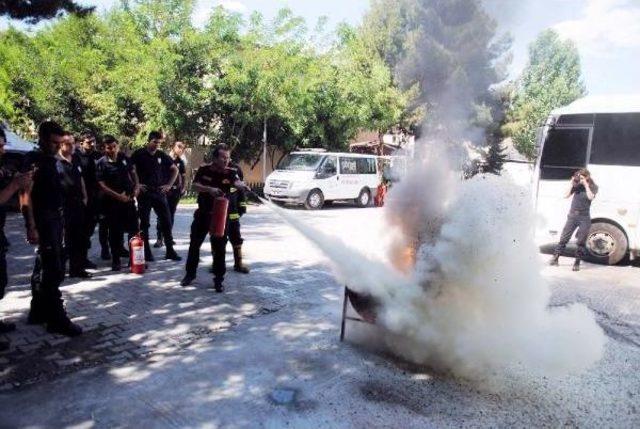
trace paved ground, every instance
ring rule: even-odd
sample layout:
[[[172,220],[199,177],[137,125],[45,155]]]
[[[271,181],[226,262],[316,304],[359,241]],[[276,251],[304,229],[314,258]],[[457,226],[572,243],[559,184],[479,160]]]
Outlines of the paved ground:
[[[205,250],[197,284],[186,289],[177,285],[183,274],[183,263],[156,262],[143,277],[126,274],[114,275],[102,268],[94,280],[78,283],[66,282],[63,291],[71,314],[88,332],[73,340],[46,334],[42,328],[25,325],[29,296],[28,277],[33,251],[23,244],[21,223],[9,218],[7,229],[12,246],[9,261],[11,278],[8,296],[0,302],[0,313],[18,324],[18,330],[9,336],[13,349],[0,355],[0,427],[124,427],[441,427],[445,426],[542,427],[639,427],[640,369],[640,268],[586,265],[582,273],[571,273],[568,258],[559,269],[545,268],[544,273],[553,285],[553,306],[581,300],[594,309],[610,337],[604,359],[590,373],[561,380],[537,380],[525,389],[514,384],[508,394],[486,392],[355,344],[365,328],[349,325],[347,343],[338,342],[342,291],[319,252],[265,208],[254,208],[244,220],[247,259],[254,270],[247,276],[230,272],[227,281],[228,292],[219,296],[210,289],[210,276],[206,270],[212,259]],[[381,210],[340,208],[313,213],[298,210],[296,214],[374,254],[380,249]],[[176,228],[179,253],[186,254],[191,208],[179,208]]]

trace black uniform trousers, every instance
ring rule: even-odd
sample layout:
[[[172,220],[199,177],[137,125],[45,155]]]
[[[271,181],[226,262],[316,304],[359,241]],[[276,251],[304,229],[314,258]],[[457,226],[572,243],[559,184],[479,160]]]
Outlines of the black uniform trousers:
[[[84,264],[87,259],[87,254],[88,250],[86,232],[86,208],[81,200],[67,201],[63,207],[64,219],[64,232],[65,254],[69,261],[69,273],[78,273],[84,269]]]
[[[578,249],[577,247],[576,257],[582,259],[586,256],[586,242],[591,225],[590,213],[583,213],[571,212],[568,216],[558,244],[554,252],[559,255],[565,250],[567,244],[577,229],[576,237]]]
[[[109,245],[108,232],[106,217],[101,207],[102,199],[106,198],[101,195],[97,195],[93,196],[90,196],[85,211],[84,226],[86,245],[87,249],[91,249],[91,239],[95,231],[97,224],[98,226],[98,236],[100,245],[102,250],[107,250]]]
[[[243,244],[243,240],[241,235],[240,224],[240,219],[232,220],[228,219],[227,222],[225,231],[229,241],[234,247],[239,246]]]
[[[170,214],[170,218],[172,227],[173,227],[175,218],[175,214],[180,198],[180,190],[176,189],[172,189],[166,196],[169,208]],[[161,239],[163,237],[160,222],[158,221],[156,226],[158,239]]]
[[[8,283],[8,279],[6,258],[6,254],[8,249],[4,243],[0,243],[0,300],[4,297],[6,287]]]
[[[31,278],[32,299],[31,304],[31,312],[35,315],[42,317],[45,321],[56,323],[66,318],[61,294],[59,288],[64,279],[64,253],[62,244],[63,240],[63,218],[62,213],[49,213],[39,219],[36,225],[39,237],[39,244],[33,272]]]
[[[120,250],[123,245],[124,234],[127,233],[129,241],[139,230],[138,217],[136,210],[135,203],[132,201],[126,203],[105,197],[103,203],[105,215],[109,233],[109,243],[111,247],[112,258],[114,265],[120,265]]]
[[[138,199],[138,205],[141,231],[145,244],[145,256],[151,255],[149,240],[150,215],[152,207],[157,216],[163,236],[167,245],[168,250],[173,242],[171,216],[166,195],[154,190],[148,190],[139,194]]]
[[[201,209],[197,209],[194,214],[194,219],[191,226],[190,243],[186,266],[186,274],[195,278],[199,262],[200,248],[209,231],[209,227],[211,219],[211,213],[203,212]],[[227,219],[227,229],[223,237],[210,237],[211,249],[213,256],[213,270],[214,278],[222,281],[226,272],[226,265],[225,261],[226,245],[228,239],[227,235],[229,224]]]

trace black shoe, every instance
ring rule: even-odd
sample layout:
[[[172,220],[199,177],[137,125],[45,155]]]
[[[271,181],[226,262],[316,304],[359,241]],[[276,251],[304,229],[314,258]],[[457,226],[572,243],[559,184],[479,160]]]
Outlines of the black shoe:
[[[217,293],[221,293],[224,292],[225,288],[222,282],[222,280],[216,280],[218,279],[214,280],[214,288]]]
[[[82,278],[86,279],[88,278],[92,278],[92,274],[84,270],[80,270],[82,271],[72,272],[69,273],[69,278]]]
[[[87,259],[83,264],[84,268],[87,269],[97,269],[97,265],[91,261]]]
[[[120,264],[112,264],[111,271],[117,272],[121,271],[122,267]]]
[[[153,247],[156,248],[160,248],[164,246],[163,240],[162,238],[158,238],[156,242],[154,243]]]
[[[102,249],[101,254],[101,259],[104,260],[111,260],[112,257],[110,251],[107,249]]]
[[[55,333],[66,336],[71,337],[75,337],[81,335],[83,332],[82,328],[78,325],[67,319],[56,322],[47,323],[47,332],[51,333]]]
[[[11,332],[15,330],[17,326],[13,323],[9,322],[0,321],[0,334],[3,334]]]
[[[185,275],[185,276],[180,283],[181,286],[188,286],[195,280],[195,276],[189,275]]]
[[[167,251],[165,258],[167,260],[180,261],[183,259],[174,251]]]
[[[578,259],[576,259],[572,268],[573,271],[580,271],[580,260]]]
[[[550,266],[558,266],[559,264],[559,256],[558,254],[554,254],[550,260],[549,263]]]
[[[44,324],[46,320],[43,314],[32,310],[31,309],[28,315],[27,324],[32,325]]]

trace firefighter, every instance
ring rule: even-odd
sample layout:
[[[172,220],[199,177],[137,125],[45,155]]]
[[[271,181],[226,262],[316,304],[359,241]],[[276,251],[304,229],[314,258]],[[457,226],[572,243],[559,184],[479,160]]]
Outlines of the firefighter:
[[[182,156],[184,153],[185,147],[184,142],[176,141],[173,146],[169,154],[177,168],[179,173],[176,180],[167,195],[167,199],[171,217],[171,225],[173,226],[178,203],[184,192],[186,176],[186,168]],[[163,245],[163,239],[160,222],[157,222],[157,240],[153,247],[156,248],[161,248]]]
[[[69,277],[90,278],[91,274],[85,270],[88,247],[86,246],[85,219],[87,200],[87,195],[83,178],[80,157],[74,154],[75,138],[71,133],[65,133],[64,138],[57,156],[56,166],[62,186],[63,196],[64,235],[65,250],[69,263]]]
[[[4,168],[0,168],[0,204],[4,204],[17,192],[21,190],[26,190],[31,186],[32,172],[22,173],[16,173]],[[6,259],[7,246],[4,242],[0,241],[0,299],[3,298],[8,281]],[[0,320],[0,335],[15,330],[15,324]],[[3,129],[0,126],[0,157],[5,154],[6,136]],[[0,350],[4,350],[8,348],[8,343],[0,341]]]
[[[235,170],[228,167],[230,160],[230,148],[224,144],[219,144],[213,150],[211,163],[202,165],[197,171],[193,180],[193,188],[198,194],[198,208],[194,214],[194,219],[191,226],[191,231],[189,251],[186,266],[186,274],[181,282],[181,286],[187,286],[195,280],[199,261],[200,248],[209,230],[214,198],[229,195],[232,187],[245,191],[249,190],[239,178]],[[220,293],[224,291],[223,279],[226,272],[225,259],[225,249],[228,238],[227,234],[229,226],[223,237],[211,237],[211,245],[213,256],[214,285],[215,291]]]
[[[166,250],[165,259],[178,261],[182,258],[174,251],[171,218],[167,197],[178,176],[178,169],[171,158],[159,149],[163,141],[162,133],[153,130],[149,135],[146,147],[136,150],[132,155],[131,160],[133,161],[140,185],[140,192],[138,198],[138,205],[140,220],[141,232],[144,242],[145,260],[150,261],[154,260],[149,244],[150,213],[152,208],[157,215],[165,242]],[[164,167],[170,170],[170,176],[167,181],[163,171]]]
[[[25,170],[33,170],[33,185],[24,199],[23,213],[25,217],[27,230],[27,240],[32,244],[39,244],[37,255],[31,281],[32,291],[32,299],[28,322],[32,324],[46,323],[47,331],[68,336],[76,336],[82,334],[82,329],[71,321],[65,311],[59,287],[64,279],[63,238],[63,192],[61,180],[52,180],[58,177],[56,155],[64,139],[64,131],[56,122],[48,121],[41,124],[39,128],[39,150],[27,153]]]
[[[108,226],[112,260],[112,271],[121,271],[121,257],[128,256],[121,251],[123,236],[126,231],[129,240],[139,231],[138,220],[134,199],[139,193],[139,186],[132,163],[124,154],[119,152],[119,142],[112,136],[108,135],[104,137],[105,155],[98,162],[96,166],[96,176],[97,182],[104,195],[103,202],[103,208]]]
[[[247,203],[246,193],[241,189],[232,186],[230,190],[229,201],[229,211],[227,227],[227,234],[233,249],[234,261],[234,271],[245,274],[250,272],[249,268],[243,264],[242,255],[242,250],[243,240],[241,234],[240,218],[246,213]],[[233,162],[229,167],[235,171],[240,180],[244,180],[244,176],[240,167]]]

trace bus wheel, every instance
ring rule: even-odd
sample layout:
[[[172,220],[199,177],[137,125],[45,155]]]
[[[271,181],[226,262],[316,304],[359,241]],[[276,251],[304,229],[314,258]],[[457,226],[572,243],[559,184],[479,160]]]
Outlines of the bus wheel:
[[[603,222],[598,222],[591,225],[587,240],[586,247],[591,258],[596,262],[612,265],[619,263],[626,255],[628,248],[628,241],[626,235],[619,228],[612,224]]]
[[[356,200],[356,204],[360,207],[367,207],[369,204],[371,200],[371,196],[370,192],[368,188],[363,188],[360,192],[359,196]]]
[[[319,189],[315,189],[310,191],[304,204],[306,209],[311,210],[316,210],[321,209],[324,203],[324,197],[322,193]]]

